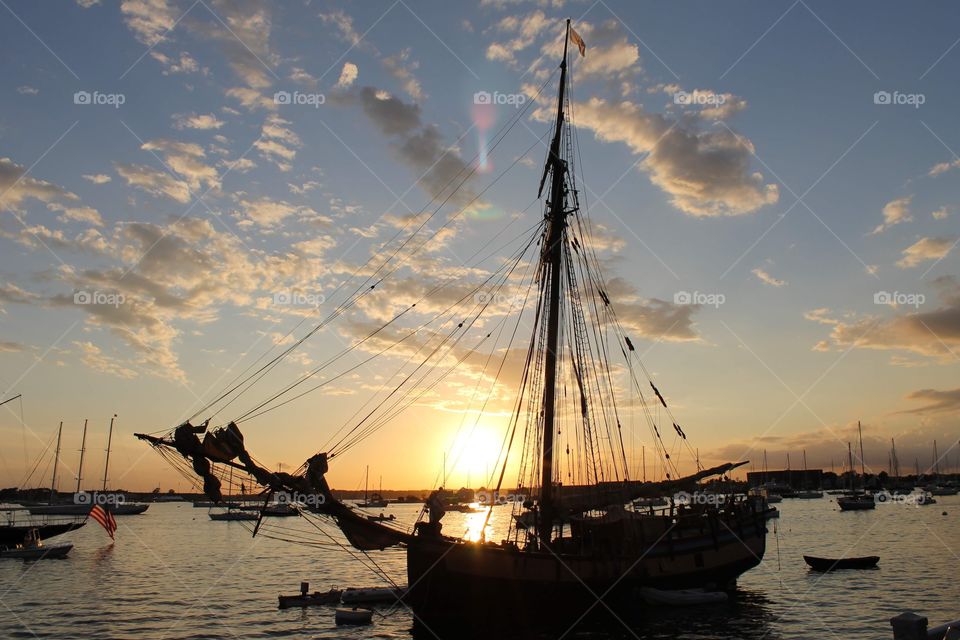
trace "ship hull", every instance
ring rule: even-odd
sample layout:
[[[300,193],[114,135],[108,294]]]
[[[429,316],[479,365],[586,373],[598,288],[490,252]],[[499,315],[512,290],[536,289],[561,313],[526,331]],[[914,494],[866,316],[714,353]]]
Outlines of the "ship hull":
[[[409,590],[404,600],[413,610],[418,622],[431,625],[489,611],[492,603],[502,603],[509,608],[511,621],[537,625],[546,617],[552,623],[573,623],[592,609],[605,610],[605,606],[596,604],[599,598],[612,608],[636,601],[631,595],[640,586],[668,589],[702,587],[725,588],[733,584],[739,576],[759,563],[764,555],[766,528],[762,521],[752,520],[731,529],[723,527],[714,535],[703,535],[658,541],[629,557],[601,557],[523,551],[515,547],[456,542],[417,536],[407,549]]]

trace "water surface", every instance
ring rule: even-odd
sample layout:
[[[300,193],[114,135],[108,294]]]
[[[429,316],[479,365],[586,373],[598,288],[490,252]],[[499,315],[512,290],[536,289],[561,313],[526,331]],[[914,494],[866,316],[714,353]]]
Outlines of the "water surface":
[[[401,584],[405,582],[405,555],[397,549],[351,556],[302,518],[272,519],[270,533],[309,540],[321,546],[306,546],[263,537],[251,538],[248,523],[210,522],[206,511],[185,503],[153,504],[145,515],[120,518],[116,544],[92,521],[82,529],[52,541],[69,541],[77,545],[68,559],[33,562],[0,559],[0,637],[21,638],[434,638],[430,631],[413,630],[412,614],[402,608],[382,607],[370,628],[335,627],[332,607],[277,610],[277,594],[297,592],[301,580],[309,580],[312,589],[382,585],[365,563],[375,564]],[[880,505],[875,511],[839,513],[833,500],[783,500],[781,519],[771,521],[766,555],[761,565],[742,576],[732,603],[698,610],[638,607],[629,620],[608,619],[568,632],[566,638],[793,639],[892,639],[888,618],[908,609],[929,617],[932,626],[960,617],[960,497],[951,495],[930,506]],[[880,555],[880,569],[819,574],[807,570],[802,554],[829,556]],[[484,516],[449,513],[444,520],[445,532],[476,536]],[[492,519],[491,539],[501,538],[510,509],[497,508]],[[414,521],[420,505],[397,505],[387,509],[404,522]],[[490,614],[509,620],[509,603],[494,603]]]

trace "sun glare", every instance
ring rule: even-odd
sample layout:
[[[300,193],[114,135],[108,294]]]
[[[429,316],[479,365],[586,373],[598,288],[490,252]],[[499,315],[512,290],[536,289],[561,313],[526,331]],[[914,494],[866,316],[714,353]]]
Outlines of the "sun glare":
[[[475,427],[468,421],[456,439],[448,457],[447,482],[451,484],[476,487],[486,483],[494,469],[500,448],[500,439],[495,428],[481,420]]]

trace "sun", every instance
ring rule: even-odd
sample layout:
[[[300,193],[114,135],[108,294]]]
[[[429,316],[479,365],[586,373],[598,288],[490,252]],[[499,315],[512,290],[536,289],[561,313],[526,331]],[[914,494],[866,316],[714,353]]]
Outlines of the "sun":
[[[501,446],[501,437],[493,426],[482,420],[475,425],[469,422],[463,426],[448,454],[447,483],[453,485],[472,486],[476,487],[486,483],[495,469]]]

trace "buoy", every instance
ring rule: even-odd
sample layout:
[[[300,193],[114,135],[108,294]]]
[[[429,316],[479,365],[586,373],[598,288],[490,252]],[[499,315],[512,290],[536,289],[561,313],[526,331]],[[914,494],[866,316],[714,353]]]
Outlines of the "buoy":
[[[337,625],[365,625],[371,623],[373,611],[369,609],[357,608],[356,607],[351,609],[341,608],[336,609],[335,614],[335,621]]]
[[[949,514],[945,511],[943,511],[942,514],[943,516],[947,516]]]

